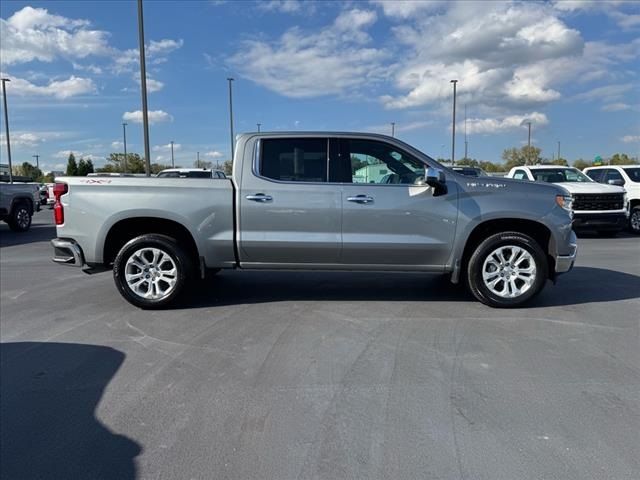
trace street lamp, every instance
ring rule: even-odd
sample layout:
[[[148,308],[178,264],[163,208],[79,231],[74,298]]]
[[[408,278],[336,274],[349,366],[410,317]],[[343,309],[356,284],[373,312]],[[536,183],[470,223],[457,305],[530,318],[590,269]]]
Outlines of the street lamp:
[[[234,139],[233,115],[232,84],[234,78],[228,76],[227,81],[228,81],[229,97],[229,105],[230,125],[230,129],[231,151],[231,161],[233,161],[235,152]]]
[[[455,126],[456,118],[456,87],[458,80],[452,80],[449,82],[453,84],[453,111],[452,134],[452,154],[451,158],[452,162],[452,166],[455,165],[455,130],[456,124]]]
[[[126,173],[127,169],[127,152],[126,133],[126,129],[127,123],[122,123],[123,129],[123,138],[124,156],[123,169],[123,173]]]
[[[8,156],[9,178],[9,182],[13,184],[12,164],[10,144],[9,128],[8,115],[7,98],[6,91],[6,82],[10,82],[10,79],[6,78],[1,78],[2,86],[3,97],[4,107],[4,111],[6,132],[7,150]]]
[[[560,159],[560,146],[561,142],[559,140],[557,141],[558,153],[557,151],[558,155],[558,159]]]
[[[257,123],[256,126],[257,124],[257,132],[260,133],[261,131],[261,123]]]
[[[144,35],[143,8],[142,0],[138,0],[138,19],[139,41],[140,62],[141,82],[141,86],[143,122],[144,139],[145,159],[145,164],[146,176],[149,177],[151,169],[150,164],[149,132],[148,115],[147,95],[146,74],[145,54]]]
[[[394,137],[395,137],[395,122],[391,122],[391,136]]]
[[[174,161],[174,140],[170,141],[171,151],[171,160],[172,168],[176,167],[175,166]]]
[[[200,164],[199,151],[197,153],[197,168],[200,168]]]
[[[39,168],[39,156],[41,155],[37,154],[35,154],[31,156],[36,159],[36,168],[40,169]]]

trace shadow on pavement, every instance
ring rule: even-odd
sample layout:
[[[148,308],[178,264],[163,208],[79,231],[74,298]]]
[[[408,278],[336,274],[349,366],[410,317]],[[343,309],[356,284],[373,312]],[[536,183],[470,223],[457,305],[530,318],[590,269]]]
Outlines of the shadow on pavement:
[[[48,241],[56,237],[56,229],[54,225],[38,224],[33,224],[29,230],[25,232],[15,232],[10,230],[6,224],[4,225],[0,225],[0,247],[5,247],[45,241]]]
[[[325,301],[364,301],[368,300],[396,302],[409,301],[474,301],[464,286],[451,284],[447,275],[381,273],[305,272],[248,272],[223,273],[199,285],[179,307],[184,308],[196,308],[220,305],[248,304],[302,300]],[[640,297],[640,277],[616,271],[587,267],[575,267],[571,272],[560,277],[557,285],[548,284],[539,297],[527,306],[556,306],[621,300]]]
[[[110,347],[64,343],[25,342],[0,344],[0,441],[0,479],[113,479],[128,480],[136,478],[135,458],[142,450],[139,444],[122,435],[114,434],[95,417],[95,410],[106,387],[124,361],[125,354]]]

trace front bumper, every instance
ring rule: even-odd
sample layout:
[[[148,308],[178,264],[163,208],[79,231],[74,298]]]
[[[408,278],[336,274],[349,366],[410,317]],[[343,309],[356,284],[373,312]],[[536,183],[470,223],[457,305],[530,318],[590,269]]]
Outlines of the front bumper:
[[[576,229],[584,228],[603,229],[610,229],[612,230],[625,228],[627,221],[627,212],[611,213],[584,213],[574,212],[573,221],[573,228]]]
[[[85,264],[84,256],[81,248],[74,240],[68,239],[55,238],[50,241],[54,249],[54,255],[52,260],[56,263],[78,267],[83,267]]]
[[[569,255],[557,255],[555,261],[555,271],[557,274],[569,272],[573,268],[577,254],[577,238],[574,232],[572,230],[571,234],[569,246]]]

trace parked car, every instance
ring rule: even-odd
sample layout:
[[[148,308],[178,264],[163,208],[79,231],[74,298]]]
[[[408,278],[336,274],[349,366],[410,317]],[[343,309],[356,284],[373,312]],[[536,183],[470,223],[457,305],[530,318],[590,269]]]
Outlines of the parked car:
[[[613,236],[625,228],[628,220],[628,200],[624,188],[613,185],[605,185],[595,182],[576,168],[550,165],[537,165],[515,167],[507,174],[507,178],[511,178],[538,182],[553,183],[562,187],[570,193],[572,201],[573,229],[595,229],[600,235]]]
[[[477,177],[483,177],[489,175],[482,169],[477,167],[459,166],[454,166],[450,168],[455,172],[468,176]]]
[[[30,228],[34,211],[40,211],[40,189],[38,184],[32,183],[0,183],[0,220],[5,221],[9,226],[11,230],[19,232],[26,231]]]
[[[223,179],[227,178],[225,174],[222,170],[212,169],[179,168],[173,168],[169,169],[165,169],[158,173],[157,177],[172,178],[210,178]]]
[[[607,166],[588,167],[582,171],[593,180],[600,183],[622,186],[626,191],[629,202],[629,208],[630,212],[628,226],[629,231],[640,236],[640,165],[613,165]]]
[[[572,269],[577,250],[576,236],[571,227],[570,198],[565,190],[555,185],[493,178],[473,179],[444,169],[437,161],[398,139],[372,133],[246,133],[238,137],[231,181],[217,182],[197,178],[189,182],[174,178],[119,178],[91,179],[75,177],[57,178],[54,214],[58,237],[52,241],[55,262],[96,270],[113,267],[115,284],[126,301],[143,308],[159,308],[174,302],[187,287],[189,278],[221,269],[286,269],[449,272],[453,284],[464,280],[477,300],[494,307],[513,307],[523,304],[541,291],[547,280]],[[404,179],[400,184],[354,183],[354,166],[364,162],[383,164]]]

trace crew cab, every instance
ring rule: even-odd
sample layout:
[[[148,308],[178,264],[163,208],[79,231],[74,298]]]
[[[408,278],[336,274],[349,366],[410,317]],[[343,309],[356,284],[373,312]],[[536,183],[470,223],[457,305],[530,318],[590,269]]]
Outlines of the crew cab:
[[[0,182],[0,220],[6,222],[12,231],[21,232],[29,230],[34,212],[40,211],[40,189],[38,184],[32,183],[20,183],[22,182],[8,183]]]
[[[628,228],[630,232],[640,236],[640,165],[608,165],[584,168],[583,172],[593,180],[599,183],[622,186],[626,191],[629,203],[629,219]]]
[[[602,235],[613,236],[625,228],[628,217],[628,200],[624,188],[613,185],[605,185],[595,182],[576,168],[551,165],[536,165],[532,166],[521,166],[512,168],[506,178],[511,178],[539,182],[552,183],[562,187],[570,193],[572,201],[573,221],[573,228],[577,230],[584,229],[593,229]]]
[[[494,307],[514,307],[531,299],[556,275],[570,270],[577,254],[577,241],[571,226],[570,201],[565,190],[552,184],[527,183],[501,178],[471,178],[446,169],[430,157],[395,138],[375,134],[322,132],[268,133],[243,133],[237,139],[232,175],[228,180],[159,178],[89,178],[69,177],[56,179],[54,213],[58,239],[53,239],[54,262],[82,267],[89,271],[113,267],[114,282],[126,301],[143,308],[161,308],[178,299],[190,280],[221,269],[288,269],[392,271],[449,273],[453,284],[464,280],[477,300]],[[361,182],[355,172],[364,164],[383,166],[398,176],[398,184]]]

